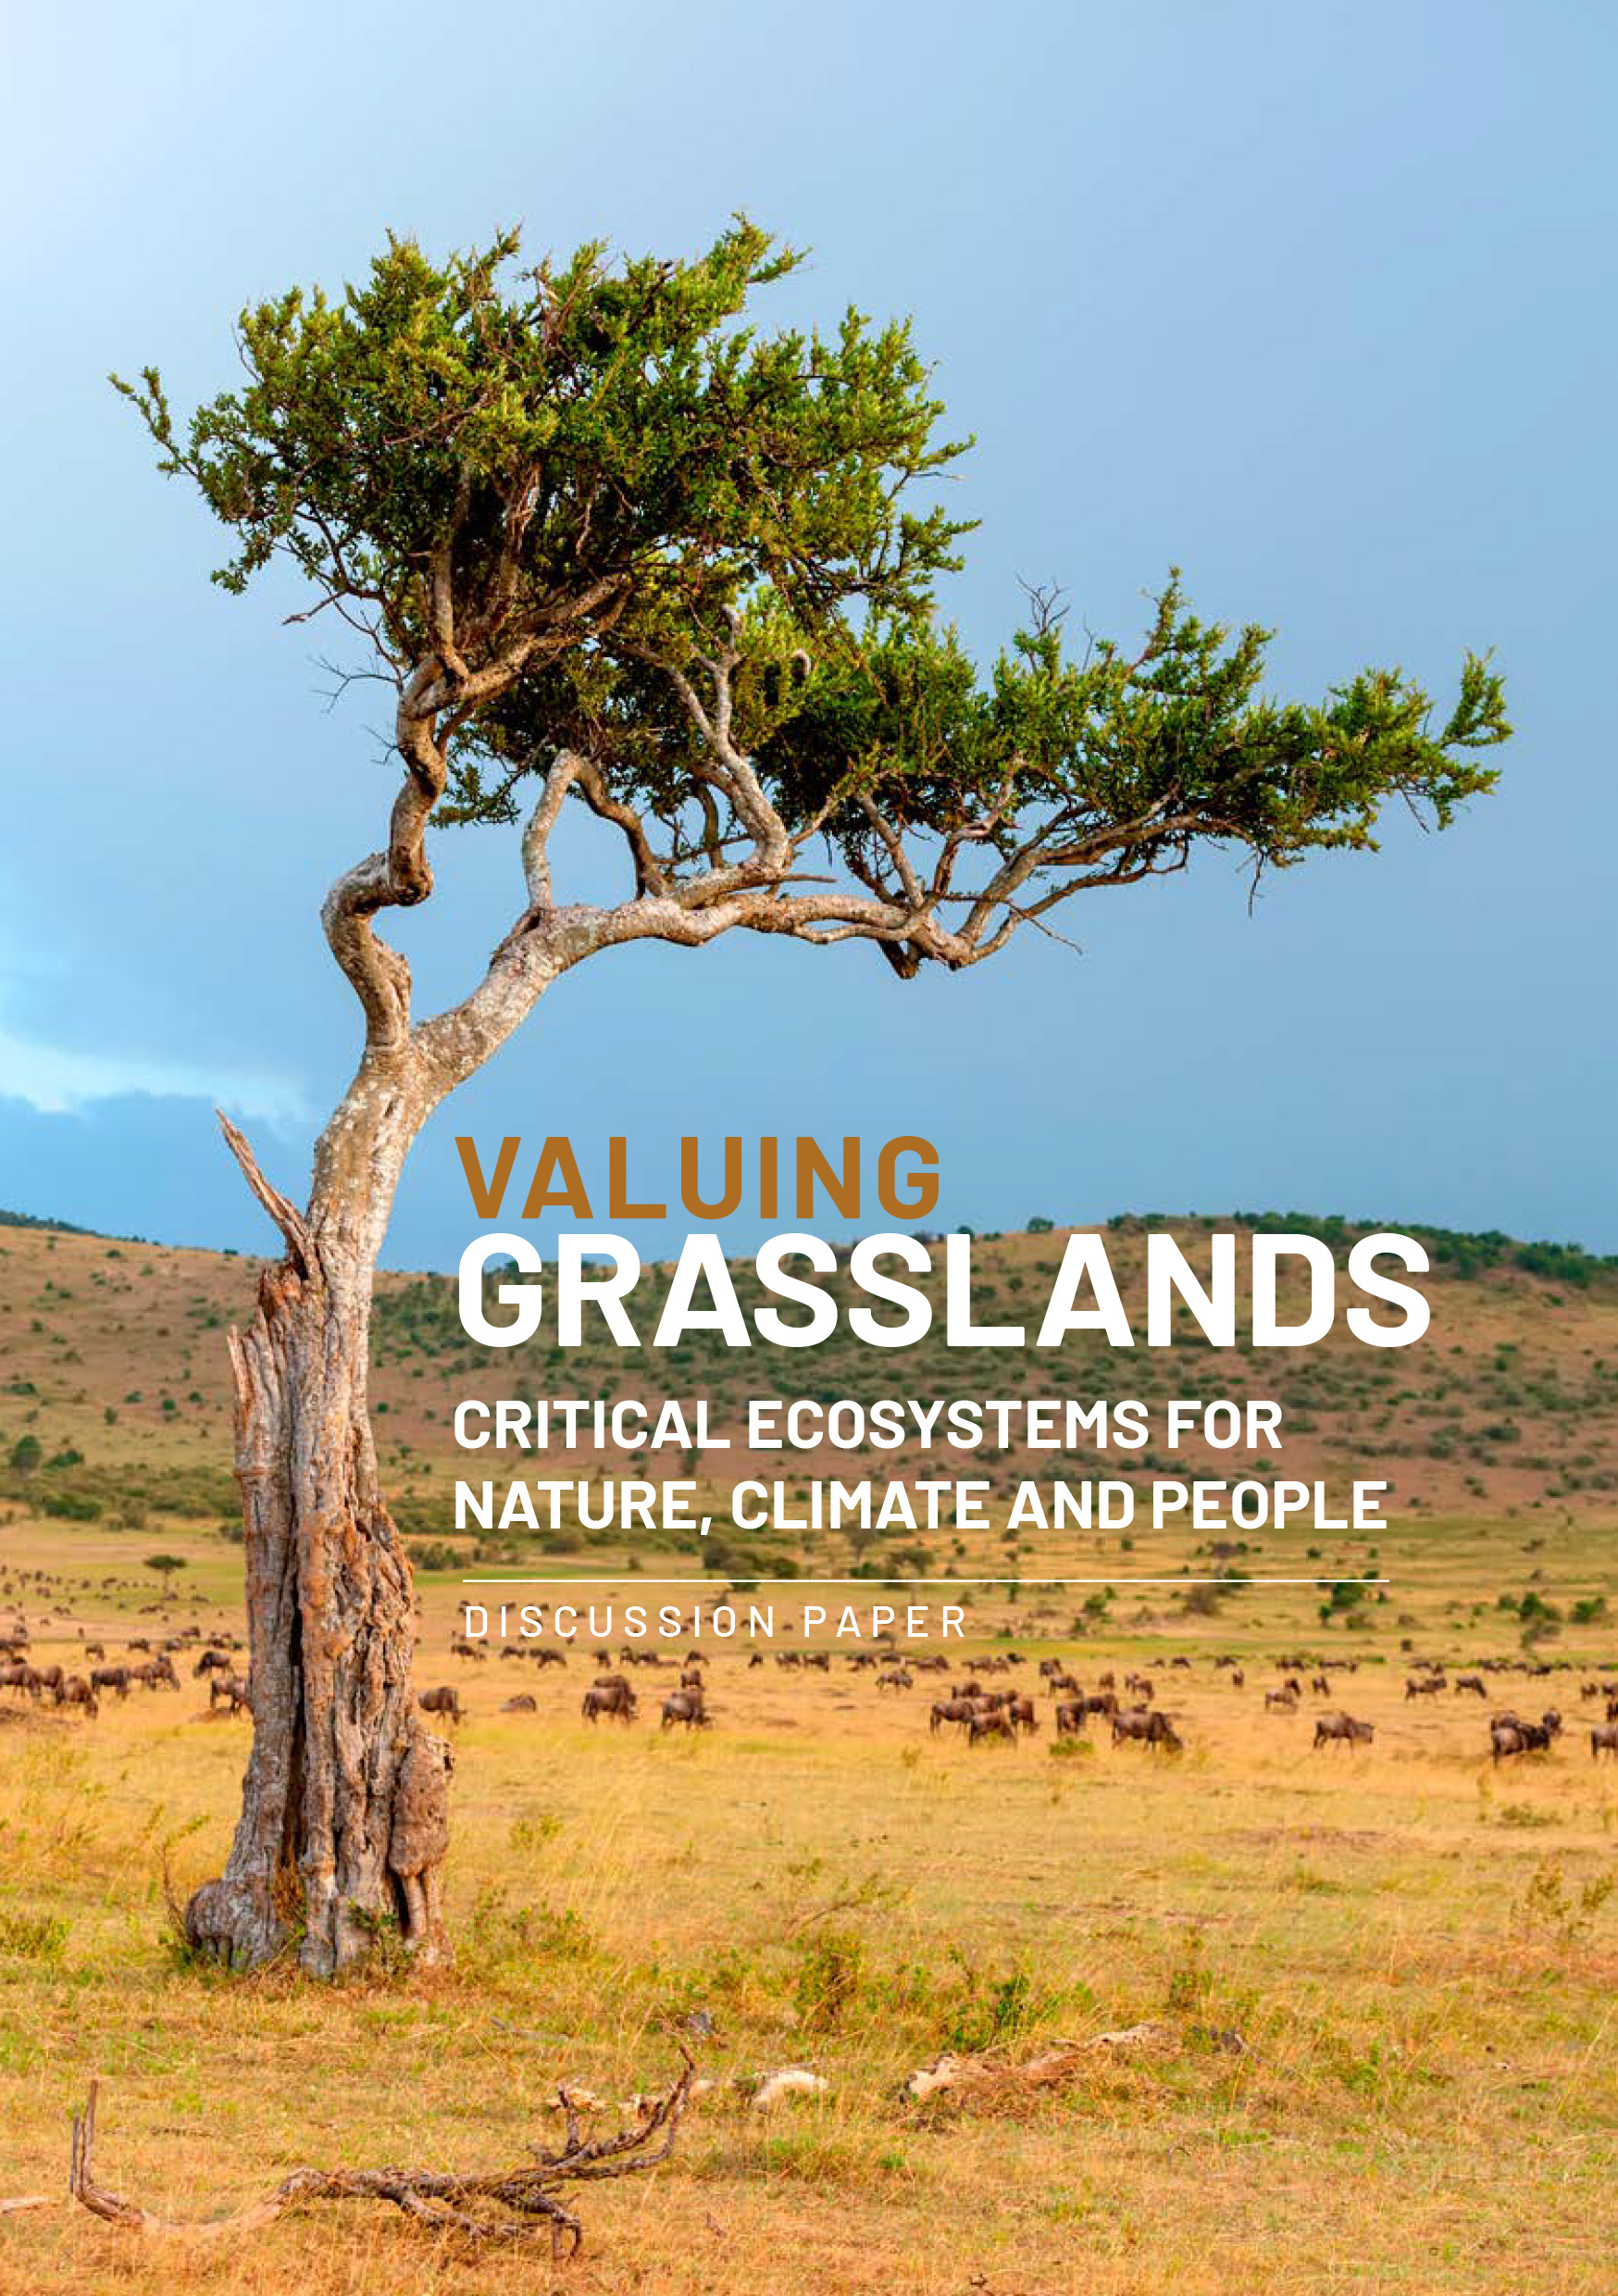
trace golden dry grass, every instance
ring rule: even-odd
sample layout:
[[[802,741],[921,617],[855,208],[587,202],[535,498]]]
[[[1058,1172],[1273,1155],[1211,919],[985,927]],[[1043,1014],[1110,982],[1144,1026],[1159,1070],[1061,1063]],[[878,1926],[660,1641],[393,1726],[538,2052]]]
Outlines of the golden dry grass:
[[[1122,1585],[1187,1566],[1185,1536],[1036,1541],[1015,1593],[971,1602],[977,1647],[1064,1652],[1083,1678],[1146,1663],[1188,1742],[1178,1761],[1100,1744],[1055,1756],[1049,1728],[1012,1752],[928,1737],[929,1677],[896,1699],[838,1665],[828,1679],[716,1658],[712,1734],[678,1736],[579,1721],[587,1641],[566,1673],[446,1656],[459,1579],[425,1573],[421,1681],[455,1680],[468,1706],[456,1774],[453,1970],[374,1969],[330,1989],[194,1968],[174,1951],[163,1894],[217,1870],[232,1822],[248,1726],[207,1717],[200,1684],[106,1706],[96,1723],[0,1712],[0,2196],[49,2192],[50,2209],[0,2217],[0,2290],[346,2296],[552,2288],[734,2296],[913,2290],[926,2296],[1377,2289],[1609,2296],[1618,2161],[1618,1764],[1591,1761],[1582,1678],[1618,1672],[1618,1574],[1611,1541],[1618,1281],[1574,1297],[1513,1274],[1438,1285],[1434,1341],[1387,1379],[1347,1354],[1316,1379],[1286,1472],[1375,1473],[1393,1432],[1398,1526],[1376,1541],[1267,1536],[1239,1558],[1255,1574],[1378,1569],[1391,1583],[1350,1625],[1321,1623],[1316,1589],[1250,1587],[1201,1618],[1174,1589]],[[0,1436],[84,1454],[74,1475],[229,1492],[221,1320],[244,1309],[249,1269],[210,1255],[11,1230],[0,1237]],[[588,2246],[575,2265],[440,2253],[405,2222],[347,2204],[284,2221],[247,2243],[140,2242],[65,2202],[68,2114],[102,2072],[102,2174],[156,2209],[208,2215],[256,2195],[298,2164],[494,2165],[554,2132],[554,2087],[569,2077],[616,2101],[667,2077],[682,2015],[711,2011],[710,2092],[655,2177],[584,2197]],[[156,1503],[140,1526],[35,1518],[30,1487],[1,1505],[0,1617],[26,1608],[43,1657],[240,1616],[240,1548]],[[1496,1677],[1490,1703],[1562,1706],[1569,1730],[1551,1758],[1491,1769],[1476,1700],[1403,1701],[1410,1654],[1522,1659],[1525,1593],[1560,1612],[1552,1677]],[[455,1471],[443,1416],[466,1372],[401,1321],[377,1368],[393,1486],[430,1491]],[[1151,2046],[1087,2055],[1071,2082],[1035,2097],[917,2108],[902,2082],[940,2050],[994,2044],[1008,2061],[1144,2020]],[[1280,1654],[1306,1648],[1362,1661],[1331,1698],[1378,1724],[1372,1749],[1311,1752],[1311,1718],[1263,1713]],[[731,2079],[798,2063],[825,2076],[825,2095],[752,2113]],[[1176,1357],[1181,1393],[1243,1392],[1252,1367]],[[1114,1575],[1116,1597],[1080,1637],[1073,1574]],[[562,1573],[621,1569],[621,1547],[511,1565]],[[963,1574],[1007,1567],[994,1542],[948,1557]],[[160,1550],[186,1562],[166,1601],[143,1560]],[[1006,1239],[1006,1282],[1043,1250],[1050,1240]],[[1217,1651],[1245,1661],[1243,1691],[1213,1670]],[[534,1691],[538,1715],[499,1711],[517,1687]]]
[[[716,1729],[694,1739],[577,1719],[588,1659],[554,1671],[448,1661],[451,1582],[429,1590],[425,1674],[455,1678],[471,1710],[459,1740],[453,1972],[381,1971],[325,1990],[277,1974],[242,1981],[183,1965],[165,1935],[164,1858],[182,1885],[212,1869],[228,1839],[246,1726],[205,1719],[199,1685],[108,1706],[95,1725],[27,1717],[0,1727],[0,2194],[61,2190],[68,2115],[93,2069],[104,2072],[102,2170],[152,2207],[205,2215],[247,2199],[300,2163],[494,2165],[556,2126],[548,2101],[564,2076],[616,2099],[661,2081],[675,2058],[668,2021],[703,2005],[718,2027],[704,2065],[721,2085],[694,2110],[674,2159],[647,2182],[585,2196],[589,2245],[577,2265],[435,2254],[411,2227],[348,2205],[276,2226],[243,2247],[142,2242],[62,2205],[0,2220],[0,2289],[288,2291],[586,2290],[997,2291],[1340,2289],[1605,2290],[1612,2287],[1612,2184],[1618,2166],[1618,1773],[1575,1742],[1578,1676],[1502,1678],[1501,1698],[1563,1704],[1570,1734],[1550,1760],[1490,1771],[1475,1700],[1405,1704],[1397,1651],[1368,1636],[1342,1702],[1378,1722],[1371,1750],[1311,1752],[1309,1716],[1264,1716],[1265,1635],[1173,1622],[1083,1652],[1084,1672],[1181,1647],[1197,1664],[1157,1678],[1189,1741],[1178,1761],[1103,1745],[1055,1757],[1049,1728],[1014,1752],[928,1737],[927,1678],[898,1700],[840,1668],[828,1679],[715,1662]],[[1148,2018],[1163,2028],[1157,2046],[1096,2055],[1059,2092],[956,2113],[903,2098],[905,2074],[943,2047],[997,2042],[1011,2055]],[[728,2092],[732,2075],[808,2064],[829,2088],[760,2116]],[[1396,1557],[1431,1645],[1463,1558]],[[61,1529],[11,1528],[8,1557],[60,1552]],[[1246,1690],[1214,1676],[1212,1652],[1246,1650]],[[498,1711],[519,1683],[540,1699],[535,1716]],[[1491,1648],[1486,1629],[1449,1629],[1455,1652]]]

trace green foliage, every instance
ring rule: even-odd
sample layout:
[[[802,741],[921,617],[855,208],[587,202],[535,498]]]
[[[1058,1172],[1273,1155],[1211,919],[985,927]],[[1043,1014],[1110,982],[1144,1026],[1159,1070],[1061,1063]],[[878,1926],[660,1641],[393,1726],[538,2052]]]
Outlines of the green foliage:
[[[461,1560],[458,1551],[445,1541],[424,1541],[411,1543],[407,1549],[409,1560],[416,1568],[428,1571],[447,1571],[454,1568]]]
[[[819,1931],[802,1947],[793,1994],[800,2024],[804,2032],[822,2032],[836,2028],[858,1995],[865,1978],[865,1947],[859,1934],[852,1929],[828,1928]]]
[[[57,1915],[16,1910],[0,1910],[0,1955],[53,1965],[60,1963],[68,1935],[68,1923]]]
[[[956,1950],[952,1953],[963,1984],[950,2012],[943,2037],[946,2048],[974,2053],[1015,2041],[1051,2021],[1059,2012],[1089,2006],[1089,1989],[1077,1982],[1061,1988],[1043,1982],[1020,1957],[1000,1973],[986,1973]]]
[[[760,329],[755,305],[800,259],[740,218],[699,257],[610,259],[599,243],[524,269],[515,232],[438,264],[410,240],[391,239],[364,279],[335,298],[294,288],[240,315],[243,381],[178,422],[155,368],[118,387],[144,417],[166,472],[189,478],[234,540],[216,579],[236,593],[277,557],[291,557],[323,611],[358,630],[448,767],[440,820],[511,820],[518,784],[566,747],[591,761],[596,781],[567,788],[566,804],[630,807],[660,827],[659,851],[637,850],[640,881],[721,865],[758,830],[744,787],[713,771],[714,730],[695,695],[720,652],[735,651],[723,729],[793,841],[820,833],[864,886],[894,898],[896,839],[978,856],[1007,926],[1080,889],[1181,868],[1201,842],[1234,844],[1259,867],[1289,866],[1313,850],[1373,847],[1379,809],[1398,798],[1440,827],[1496,778],[1478,756],[1508,734],[1501,682],[1484,658],[1467,655],[1447,712],[1400,668],[1363,669],[1314,703],[1281,702],[1264,691],[1267,630],[1201,620],[1170,574],[1139,645],[1096,638],[1070,649],[1054,593],[1034,593],[1026,623],[984,673],[940,617],[937,586],[967,527],[927,497],[957,457],[906,322],[876,325],[853,310],[830,331]],[[936,934],[921,954],[957,958]]]

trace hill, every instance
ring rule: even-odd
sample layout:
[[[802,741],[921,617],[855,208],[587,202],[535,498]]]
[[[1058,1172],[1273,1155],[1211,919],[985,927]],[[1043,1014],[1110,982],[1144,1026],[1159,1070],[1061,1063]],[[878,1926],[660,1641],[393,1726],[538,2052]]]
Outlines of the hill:
[[[429,1545],[452,1533],[456,1476],[634,1474],[784,1479],[789,1497],[820,1476],[983,1475],[1002,1501],[1021,1477],[1282,1474],[1344,1491],[1351,1478],[1386,1478],[1395,1516],[1551,1530],[1563,1522],[1587,1529],[1618,1513],[1618,1266],[1573,1248],[1429,1229],[1431,1329],[1413,1348],[1373,1350],[1341,1330],[1304,1350],[1212,1349],[1188,1320],[1170,1348],[1112,1349],[1088,1333],[1045,1354],[952,1350],[941,1331],[896,1356],[861,1344],[844,1328],[815,1351],[729,1346],[712,1332],[668,1350],[618,1349],[588,1325],[585,1346],[563,1351],[547,1327],[531,1342],[496,1354],[462,1331],[450,1277],[389,1273],[379,1280],[373,1336],[374,1417],[387,1486],[406,1535]],[[0,1499],[56,1520],[143,1525],[149,1516],[234,1523],[226,1327],[250,1315],[258,1263],[236,1255],[111,1239],[19,1221],[0,1236]],[[748,1398],[801,1395],[869,1403],[881,1395],[1115,1398],[1273,1397],[1283,1406],[1283,1451],[1264,1457],[1215,1452],[1200,1443],[1067,1462],[1015,1446],[995,1459],[859,1449],[750,1457],[742,1445]],[[495,1456],[458,1451],[451,1429],[457,1400],[545,1396],[704,1400],[729,1453]],[[716,1538],[706,1558],[721,1570],[825,1567],[900,1574],[986,1567],[965,1540],[817,1540],[765,1530],[745,1548]],[[1031,1318],[1060,1261],[1066,1230],[983,1236],[974,1243],[975,1306],[983,1321]],[[1123,1289],[1139,1277],[1150,1230],[1169,1228],[1196,1265],[1214,1228],[1316,1234],[1342,1266],[1362,1227],[1291,1214],[1174,1219],[1123,1215],[1106,1225],[1107,1247]],[[625,1554],[622,1537],[568,1528],[538,1539],[549,1554]],[[1052,1557],[1015,1535],[994,1543],[992,1569],[1043,1570]],[[760,1297],[751,1261],[735,1265],[743,1304]],[[488,1559],[517,1559],[536,1542],[484,1544]],[[648,1271],[653,1304],[669,1271]],[[1201,1544],[1179,1538],[1176,1567]],[[1226,1554],[1257,1553],[1256,1542],[1232,1541]],[[841,1267],[829,1288],[852,1297]]]

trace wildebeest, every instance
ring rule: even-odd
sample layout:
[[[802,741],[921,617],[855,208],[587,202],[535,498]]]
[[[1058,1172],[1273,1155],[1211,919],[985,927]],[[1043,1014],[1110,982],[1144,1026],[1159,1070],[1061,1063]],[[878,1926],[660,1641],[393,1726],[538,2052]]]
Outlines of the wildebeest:
[[[212,1672],[230,1672],[231,1663],[227,1653],[209,1646],[201,1653],[193,1670],[193,1678],[200,1678]]]
[[[1407,1702],[1416,1698],[1441,1693],[1448,1686],[1446,1678],[1441,1673],[1428,1677],[1406,1677],[1404,1696]]]
[[[214,1673],[209,1679],[209,1708],[210,1714],[218,1703],[225,1703],[230,1716],[242,1713],[251,1713],[247,1683],[234,1673],[222,1676]]]
[[[1279,1690],[1264,1691],[1264,1707],[1266,1711],[1276,1710],[1289,1713],[1294,1711],[1298,1703],[1296,1693],[1289,1688],[1284,1687]]]
[[[1167,1716],[1160,1712],[1138,1711],[1126,1714],[1115,1714],[1112,1718],[1112,1739],[1114,1746],[1126,1741],[1143,1742],[1151,1750],[1163,1747],[1178,1752],[1182,1743]]]
[[[662,1702],[660,1728],[666,1730],[678,1722],[688,1728],[711,1727],[712,1718],[706,1710],[703,1693],[700,1687],[694,1690],[681,1689],[672,1693]]]
[[[423,1712],[433,1715],[447,1716],[457,1726],[464,1717],[456,1690],[452,1686],[438,1686],[418,1693],[417,1704]]]
[[[1352,1744],[1373,1742],[1375,1735],[1375,1726],[1369,1722],[1358,1720],[1344,1712],[1317,1717],[1313,1746],[1316,1749],[1326,1743],[1338,1741]]]
[[[900,1665],[879,1672],[877,1677],[877,1690],[905,1691],[912,1687],[914,1678],[907,1669]]]
[[[93,1690],[108,1689],[114,1691],[120,1701],[128,1697],[131,1678],[129,1668],[121,1664],[95,1667],[91,1671],[90,1681]]]
[[[638,1711],[635,1695],[622,1678],[591,1685],[584,1693],[580,1709],[582,1716],[593,1723],[604,1714],[628,1721],[635,1720]]]
[[[1590,1733],[1590,1741],[1592,1758],[1598,1758],[1603,1752],[1618,1757],[1618,1722],[1612,1722],[1602,1726],[1592,1727]]]
[[[967,1725],[968,1744],[976,1745],[983,1738],[1001,1738],[1014,1745],[1016,1741],[1014,1730],[1002,1711],[995,1710],[974,1713]]]
[[[1054,1709],[1055,1730],[1059,1737],[1082,1732],[1085,1725],[1085,1703],[1082,1700],[1063,1700]]]
[[[934,1702],[929,1714],[929,1731],[936,1734],[941,1725],[948,1723],[968,1725],[975,1717],[977,1708],[972,1700],[959,1696],[952,1696],[947,1699]]]
[[[1481,1676],[1476,1674],[1468,1674],[1456,1677],[1450,1687],[1455,1693],[1471,1692],[1480,1697],[1487,1697],[1487,1687]]]
[[[99,1703],[89,1683],[81,1676],[67,1678],[58,1694],[58,1704],[81,1707],[90,1718],[95,1718],[99,1711]]]
[[[505,1700],[503,1703],[501,1712],[537,1712],[537,1701],[531,1693],[518,1693]]]

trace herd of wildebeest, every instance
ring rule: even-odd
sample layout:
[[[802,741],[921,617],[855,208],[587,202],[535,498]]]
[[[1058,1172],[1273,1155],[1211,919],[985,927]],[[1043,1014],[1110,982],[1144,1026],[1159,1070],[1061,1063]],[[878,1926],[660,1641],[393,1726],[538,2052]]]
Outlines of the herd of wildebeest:
[[[1067,1660],[1042,1656],[1027,1690],[1027,1656],[1014,1650],[980,1656],[963,1671],[940,1653],[906,1654],[891,1646],[839,1653],[847,1674],[871,1676],[877,1693],[901,1697],[923,1683],[936,1691],[926,1703],[929,1733],[955,1732],[969,1744],[1016,1741],[1039,1730],[1045,1714],[1058,1741],[1077,1738],[1094,1724],[1115,1746],[1137,1745],[1169,1755],[1184,1751],[1183,1722],[1159,1703],[1156,1680],[1142,1670],[1099,1669],[1087,1688]],[[0,1692],[95,1718],[103,1697],[181,1690],[176,1660],[184,1655],[191,1678],[207,1682],[209,1712],[251,1716],[251,1697],[240,1637],[207,1637],[194,1624],[165,1637],[135,1636],[111,1659],[102,1641],[81,1641],[81,1672],[32,1657],[30,1628],[20,1618],[0,1632]],[[579,1702],[582,1719],[637,1722],[641,1705],[629,1672],[653,1671],[661,1728],[709,1729],[716,1719],[708,1702],[709,1655],[694,1645],[679,1660],[626,1643],[616,1653],[594,1649],[595,1672]],[[1294,1715],[1311,1699],[1314,1749],[1373,1743],[1376,1726],[1333,1703],[1333,1675],[1358,1672],[1358,1659],[1326,1663],[1301,1654],[1276,1661],[1279,1680],[1261,1691],[1264,1714]],[[1438,1661],[1413,1661],[1404,1681],[1404,1702],[1472,1696],[1489,1703],[1488,1674],[1515,1670],[1548,1680],[1569,1662],[1481,1660],[1468,1671],[1450,1671]],[[1550,1703],[1533,1716],[1500,1706],[1487,1717],[1487,1751],[1493,1762],[1551,1752],[1564,1733],[1561,1706]],[[1618,1756],[1618,1676],[1583,1674],[1578,1703],[1601,1710],[1587,1719],[1591,1757]],[[568,1647],[533,1642],[500,1645],[498,1656],[546,1669],[568,1666]],[[417,1703],[430,1715],[458,1725],[467,1712],[454,1682],[421,1689]],[[831,1675],[833,1652],[783,1647],[772,1654],[778,1669]],[[481,1665],[491,1657],[488,1639],[455,1631],[449,1645],[453,1658]],[[1239,1693],[1247,1684],[1243,1664],[1227,1653],[1213,1660],[1213,1674]],[[502,1712],[537,1712],[539,1702],[530,1691],[504,1697]],[[1195,1669],[1192,1657],[1176,1652],[1163,1666],[1182,1680]],[[756,1647],[744,1662],[751,1670],[767,1663]]]

